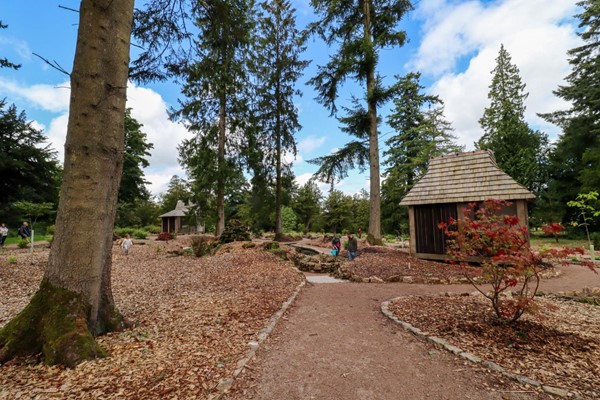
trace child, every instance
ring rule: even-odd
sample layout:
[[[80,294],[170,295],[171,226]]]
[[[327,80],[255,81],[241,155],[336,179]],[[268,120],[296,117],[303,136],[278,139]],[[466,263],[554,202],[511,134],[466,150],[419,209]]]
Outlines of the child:
[[[130,235],[128,234],[127,233],[124,240],[123,240],[121,245],[124,249],[125,255],[128,256],[129,247],[130,248],[131,248],[133,244],[132,240],[130,239]]]
[[[336,235],[334,235],[334,237],[332,241],[332,249],[335,256],[338,256],[341,249],[341,243],[340,238]]]

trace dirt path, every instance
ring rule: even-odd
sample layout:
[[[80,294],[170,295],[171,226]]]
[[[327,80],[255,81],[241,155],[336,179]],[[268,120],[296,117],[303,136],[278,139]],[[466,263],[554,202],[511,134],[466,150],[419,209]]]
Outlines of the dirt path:
[[[257,358],[243,374],[236,384],[237,394],[231,399],[269,399],[294,400],[317,399],[372,400],[404,399],[542,399],[550,396],[530,392],[505,378],[439,349],[409,334],[381,314],[380,306],[383,301],[402,295],[441,294],[445,292],[473,292],[473,287],[466,285],[427,285],[338,283],[334,284],[309,284],[258,353]],[[561,277],[545,280],[540,289],[545,291],[576,290],[588,286],[600,286],[600,277],[581,267],[566,267]]]

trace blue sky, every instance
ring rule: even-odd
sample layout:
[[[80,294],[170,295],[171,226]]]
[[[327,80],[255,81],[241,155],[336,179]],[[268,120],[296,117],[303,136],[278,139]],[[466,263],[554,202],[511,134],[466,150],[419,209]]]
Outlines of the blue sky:
[[[481,134],[478,121],[488,103],[487,93],[500,44],[504,44],[520,71],[528,92],[526,120],[533,128],[545,131],[554,140],[559,133],[557,128],[542,121],[536,114],[566,108],[566,104],[552,94],[570,71],[566,51],[581,44],[576,34],[577,21],[572,18],[577,11],[576,0],[420,0],[399,26],[408,32],[409,43],[402,48],[382,51],[379,71],[391,82],[394,75],[403,75],[411,71],[421,71],[423,83],[431,94],[437,94],[445,103],[446,118],[451,121],[461,144],[470,150]],[[0,96],[15,104],[48,135],[49,143],[58,151],[61,161],[68,114],[68,77],[45,64],[34,53],[56,62],[67,70],[71,69],[77,31],[77,14],[57,6],[78,8],[79,2],[72,0],[2,0],[0,7],[0,20],[9,27],[0,31],[0,55],[23,65],[19,71],[0,69]],[[141,122],[154,148],[146,174],[153,195],[163,191],[172,175],[186,176],[177,162],[176,146],[183,139],[192,136],[183,127],[168,120],[166,109],[176,103],[180,89],[171,82],[139,86],[129,83],[128,106],[133,108],[133,116]],[[297,134],[299,154],[292,164],[299,183],[305,183],[316,168],[305,160],[327,154],[344,144],[349,138],[340,131],[338,121],[314,99],[316,93],[304,83],[314,75],[317,65],[325,64],[332,51],[317,40],[310,39],[304,58],[313,61],[298,84],[304,95],[296,100],[303,129]],[[335,186],[350,195],[368,187],[368,171],[363,174],[356,172]],[[302,28],[316,19],[307,0],[292,0],[297,12],[297,25]],[[360,86],[348,83],[341,92],[339,105],[347,104],[351,94],[362,97]],[[380,128],[382,136],[381,148],[391,129],[384,124]],[[384,109],[379,113],[384,119],[390,109]],[[136,6],[141,7],[144,1],[136,1]]]

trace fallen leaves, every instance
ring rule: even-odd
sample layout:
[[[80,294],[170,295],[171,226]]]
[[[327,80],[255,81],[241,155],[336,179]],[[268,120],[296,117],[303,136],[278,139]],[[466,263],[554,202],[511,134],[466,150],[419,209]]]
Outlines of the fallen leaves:
[[[133,325],[131,329],[121,332],[114,332],[98,338],[98,342],[110,353],[108,358],[81,363],[76,369],[46,366],[24,359],[14,360],[0,367],[0,399],[32,398],[89,399],[203,399],[214,393],[220,379],[232,376],[238,361],[245,356],[249,342],[291,294],[302,279],[287,263],[261,250],[242,250],[233,245],[229,252],[223,250],[215,257],[172,257],[173,252],[187,245],[183,238],[168,243],[158,242],[134,246],[128,258],[115,248],[112,273],[114,298],[118,308]],[[41,281],[48,251],[34,253],[33,265],[29,254],[14,252],[17,264],[9,264],[4,257],[0,258],[0,326],[4,325],[26,305]]]

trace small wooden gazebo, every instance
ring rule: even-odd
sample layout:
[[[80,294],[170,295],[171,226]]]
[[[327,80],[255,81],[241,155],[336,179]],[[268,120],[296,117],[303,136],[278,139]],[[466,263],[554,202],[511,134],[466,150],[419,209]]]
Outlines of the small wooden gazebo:
[[[469,202],[480,202],[492,198],[509,201],[513,204],[501,212],[504,214],[517,215],[520,224],[526,226],[528,222],[527,201],[535,199],[535,195],[519,184],[499,168],[491,151],[480,150],[471,152],[435,157],[430,160],[427,172],[399,203],[409,207],[410,244],[410,254],[418,258],[446,260],[446,239],[444,233],[438,227],[439,222],[446,222],[451,218],[456,219]]]

